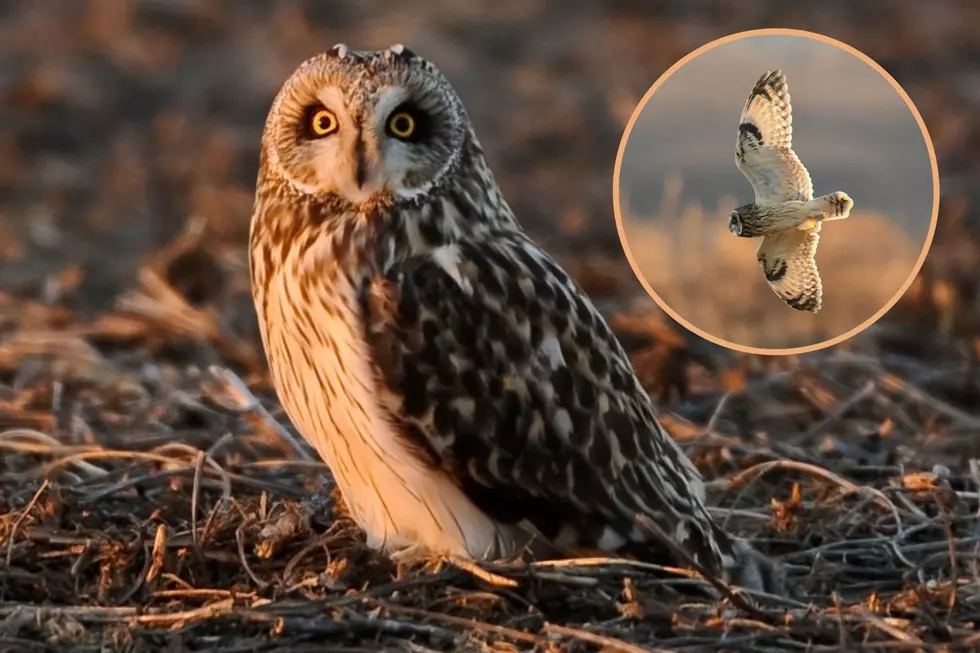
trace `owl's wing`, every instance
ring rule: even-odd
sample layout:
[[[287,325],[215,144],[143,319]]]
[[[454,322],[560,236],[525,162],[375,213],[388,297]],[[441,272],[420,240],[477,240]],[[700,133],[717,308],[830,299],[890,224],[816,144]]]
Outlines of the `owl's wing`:
[[[812,199],[812,183],[808,172],[792,149],[792,112],[786,77],[780,70],[765,73],[757,82],[746,102],[739,122],[736,149],[736,165],[753,187],[756,202],[771,202],[791,200],[807,201]]]
[[[656,421],[652,402],[636,378],[625,353],[602,317],[564,271],[521,233],[504,233],[476,242],[461,242],[416,258],[369,282],[361,294],[365,328],[377,369],[382,402],[401,435],[440,473],[446,473],[480,509],[501,523],[523,524],[563,549],[596,548],[612,551],[640,543],[651,549],[647,534],[636,527],[636,517],[643,514],[707,568],[717,570],[723,556],[730,556],[731,540],[710,520],[703,506],[704,489],[698,472]]]
[[[815,260],[815,256],[819,240],[820,224],[809,230],[787,230],[764,236],[757,251],[757,258],[771,287],[782,300],[794,309],[816,313],[820,310],[822,302],[822,283]]]

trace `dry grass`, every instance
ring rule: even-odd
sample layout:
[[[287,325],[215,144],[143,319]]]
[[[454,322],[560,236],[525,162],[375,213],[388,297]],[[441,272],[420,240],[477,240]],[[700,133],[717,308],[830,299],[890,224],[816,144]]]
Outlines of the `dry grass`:
[[[640,274],[674,312],[695,326],[716,337],[745,346],[771,349],[799,347],[823,342],[847,332],[868,320],[895,297],[910,275],[923,245],[912,241],[888,216],[870,211],[855,210],[846,222],[832,222],[822,229],[817,259],[824,285],[824,307],[816,316],[790,310],[771,291],[755,259],[759,239],[736,239],[726,229],[728,212],[737,204],[733,200],[707,211],[697,201],[681,206],[677,198],[683,179],[678,176],[669,179],[661,208],[652,216],[636,216],[624,205],[623,227]]]
[[[720,363],[679,363],[690,385],[663,415],[666,426],[709,477],[712,508],[718,518],[788,566],[797,599],[751,595],[752,603],[714,599],[710,584],[691,571],[610,559],[491,565],[487,571],[514,580],[514,587],[494,587],[454,567],[398,568],[365,548],[360,533],[333,499],[323,468],[291,434],[272,406],[256,350],[227,333],[212,310],[194,306],[174,284],[191,260],[200,271],[220,269],[194,225],[143,265],[137,287],[92,321],[35,301],[3,296],[1,317],[8,333],[0,345],[0,410],[0,643],[25,650],[144,650],[173,645],[181,649],[300,650],[318,641],[334,650],[371,650],[383,643],[401,650],[787,650],[833,650],[861,642],[869,650],[925,650],[944,642],[971,643],[980,594],[976,572],[980,481],[978,378],[972,356],[942,346],[926,360],[879,348],[890,337],[884,327],[859,343],[800,359],[774,359],[763,368],[730,358]],[[689,349],[671,326],[623,309],[612,320],[651,387],[671,377],[670,365],[643,366],[650,354]],[[207,360],[233,360],[239,374]]]

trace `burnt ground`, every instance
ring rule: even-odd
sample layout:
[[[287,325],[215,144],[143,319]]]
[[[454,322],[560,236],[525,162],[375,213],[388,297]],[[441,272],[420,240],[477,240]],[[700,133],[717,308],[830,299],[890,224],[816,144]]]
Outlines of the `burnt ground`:
[[[804,7],[779,3],[526,1],[395,3],[259,2],[252,0],[25,0],[0,4],[0,524],[0,651],[515,650],[701,651],[958,650],[980,647],[973,625],[980,615],[977,561],[980,476],[977,269],[980,232],[980,6],[970,2],[827,2]],[[704,471],[717,516],[788,567],[798,598],[706,599],[698,576],[617,561],[495,567],[517,586],[497,588],[456,569],[398,569],[365,549],[359,532],[340,515],[300,513],[300,502],[317,489],[322,468],[287,445],[288,426],[269,387],[248,295],[245,244],[261,123],[276,86],[299,61],[339,41],[370,48],[402,41],[435,60],[460,89],[507,195],[529,228],[564,261],[609,317],[647,386],[660,400],[664,423]],[[917,103],[935,141],[943,187],[940,221],[930,259],[904,299],[878,324],[848,343],[815,354],[777,359],[731,354],[680,331],[645,297],[622,256],[611,211],[611,170],[625,121],[644,91],[673,61],[711,39],[736,31],[767,26],[817,30],[859,47],[893,73]]]

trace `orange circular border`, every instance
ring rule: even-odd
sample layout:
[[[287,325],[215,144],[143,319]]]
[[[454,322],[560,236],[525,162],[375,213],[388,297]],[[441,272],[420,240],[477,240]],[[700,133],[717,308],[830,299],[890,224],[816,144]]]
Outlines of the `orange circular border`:
[[[743,353],[767,355],[796,355],[820,350],[840,343],[858,334],[876,322],[898,302],[915,280],[930,250],[938,221],[940,190],[938,164],[933,144],[924,121],[908,94],[894,78],[878,63],[852,46],[827,36],[803,30],[783,28],[767,28],[740,32],[723,37],[702,45],[678,61],[659,77],[641,99],[627,123],[616,157],[613,178],[613,207],[618,234],[626,256],[634,274],[646,291],[668,315],[691,332],[715,344]],[[767,349],[742,345],[724,340],[710,334],[695,326],[675,312],[657,293],[641,273],[631,251],[624,229],[619,194],[621,169],[624,152],[635,122],[657,89],[678,70],[696,57],[721,45],[748,37],[761,35],[784,35],[804,37],[833,45],[859,58],[879,73],[895,89],[911,111],[921,131],[929,156],[933,179],[933,204],[930,225],[921,253],[908,278],[893,298],[871,317],[843,334],[816,344],[793,348],[779,348]]]

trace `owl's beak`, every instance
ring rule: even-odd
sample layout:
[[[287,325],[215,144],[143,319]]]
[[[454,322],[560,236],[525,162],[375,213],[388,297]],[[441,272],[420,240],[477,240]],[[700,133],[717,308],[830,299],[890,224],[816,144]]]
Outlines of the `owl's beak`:
[[[365,144],[362,136],[358,136],[355,145],[355,183],[358,190],[362,189],[366,181],[367,175],[367,163],[365,153]]]
[[[375,151],[370,140],[370,135],[359,131],[348,144],[349,149],[348,166],[345,187],[342,193],[351,201],[357,203],[369,202],[375,195],[379,189]]]

